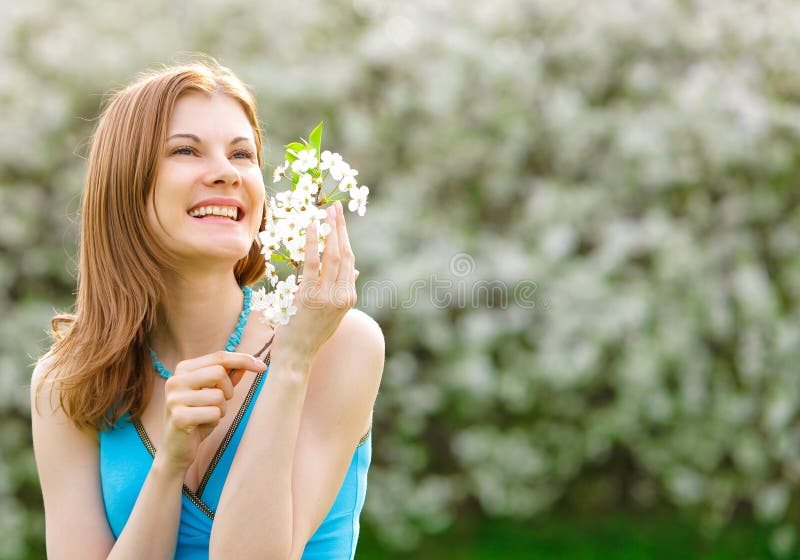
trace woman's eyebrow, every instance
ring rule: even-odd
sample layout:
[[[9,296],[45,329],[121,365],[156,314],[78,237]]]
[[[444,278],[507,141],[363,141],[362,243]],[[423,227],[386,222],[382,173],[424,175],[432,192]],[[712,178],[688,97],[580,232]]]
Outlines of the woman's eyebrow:
[[[192,140],[197,143],[201,143],[200,139],[197,135],[186,133],[179,133],[171,135],[167,139],[167,141],[171,140],[175,138],[188,138]],[[254,141],[250,138],[242,136],[238,136],[230,142],[231,145],[236,144],[242,142],[252,142]]]
[[[168,137],[167,140],[168,141],[174,138],[187,138],[191,139],[196,142],[199,143],[201,142],[199,137],[193,134],[183,133],[177,133],[179,134],[175,134]]]

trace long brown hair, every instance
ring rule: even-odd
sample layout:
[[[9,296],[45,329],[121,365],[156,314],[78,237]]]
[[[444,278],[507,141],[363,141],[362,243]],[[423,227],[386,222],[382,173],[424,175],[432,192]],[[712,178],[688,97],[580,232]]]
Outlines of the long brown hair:
[[[36,389],[37,395],[50,373],[54,373],[59,396],[59,405],[77,428],[103,430],[128,411],[133,419],[139,419],[150,396],[151,379],[141,373],[150,368],[146,340],[156,321],[158,306],[165,296],[164,270],[174,268],[174,259],[157,239],[146,218],[146,204],[153,190],[159,156],[162,150],[174,105],[181,94],[190,91],[226,94],[240,103],[253,129],[260,167],[262,138],[253,95],[231,71],[207,57],[197,62],[160,68],[141,74],[132,84],[114,94],[103,111],[92,140],[82,200],[78,284],[75,314],[58,314],[52,320],[52,360]],[[234,273],[240,286],[255,282],[265,273],[264,260],[255,241],[249,253],[235,265]]]

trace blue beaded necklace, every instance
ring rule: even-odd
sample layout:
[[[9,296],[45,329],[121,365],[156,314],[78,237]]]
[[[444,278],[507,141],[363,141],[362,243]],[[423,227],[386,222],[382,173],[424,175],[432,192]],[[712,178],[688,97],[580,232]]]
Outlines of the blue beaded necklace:
[[[236,326],[225,346],[225,351],[233,352],[239,344],[243,330],[247,323],[248,316],[251,310],[250,305],[252,291],[247,285],[242,288],[244,296],[243,308]],[[150,352],[151,359],[154,367],[161,377],[167,379],[172,376],[171,372],[165,368],[157,358],[155,351],[151,347]]]

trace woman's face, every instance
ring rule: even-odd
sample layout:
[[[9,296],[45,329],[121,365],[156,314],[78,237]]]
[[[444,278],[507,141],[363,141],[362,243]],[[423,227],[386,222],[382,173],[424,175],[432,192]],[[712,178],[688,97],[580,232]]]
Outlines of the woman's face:
[[[154,191],[148,203],[147,213],[151,225],[169,249],[185,262],[204,265],[214,264],[208,259],[230,260],[232,265],[247,254],[262,223],[265,192],[252,128],[243,109],[236,100],[226,95],[189,92],[177,99],[168,127],[167,138],[160,157]]]

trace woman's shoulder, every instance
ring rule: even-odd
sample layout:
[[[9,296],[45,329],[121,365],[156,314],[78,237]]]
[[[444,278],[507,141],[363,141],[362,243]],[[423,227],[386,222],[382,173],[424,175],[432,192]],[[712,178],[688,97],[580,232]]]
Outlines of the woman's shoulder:
[[[355,309],[350,309],[340,323],[334,333],[322,347],[315,358],[312,368],[312,379],[317,379],[326,385],[324,393],[330,396],[334,394],[349,395],[358,399],[359,393],[364,401],[373,401],[382,377],[385,354],[385,342],[383,333],[379,324],[365,312]],[[330,399],[329,403],[336,402],[336,399]],[[313,370],[325,370],[319,371],[314,375]]]
[[[34,366],[31,377],[31,393],[32,403],[38,404],[42,404],[42,397],[46,396],[48,401],[51,401],[53,396],[57,397],[55,385],[55,378],[57,374],[55,369],[56,363],[56,357],[51,350],[38,359]],[[48,407],[52,410],[52,406]]]
[[[384,364],[385,345],[382,331],[377,321],[361,310],[350,309],[345,315],[334,333],[316,354],[312,363],[304,413],[307,423],[322,441],[341,443],[342,448],[353,449],[352,444],[363,443],[362,439],[371,426],[372,413],[382,379]]]
[[[348,310],[331,338],[335,344],[342,345],[350,349],[360,348],[373,349],[384,346],[385,342],[382,330],[378,322],[364,311],[353,308]]]
[[[61,416],[65,416],[62,408],[60,411],[60,396],[58,382],[57,358],[52,349],[38,359],[32,371],[30,388],[32,413]],[[96,430],[86,427],[82,432],[96,441],[100,441]]]
[[[320,359],[314,361],[319,364],[340,363],[344,358],[351,362],[355,360],[363,363],[368,362],[383,362],[385,350],[385,341],[382,329],[376,320],[363,311],[353,308],[348,310],[331,336],[322,346],[317,355]],[[374,368],[366,368],[374,373],[381,373]]]

